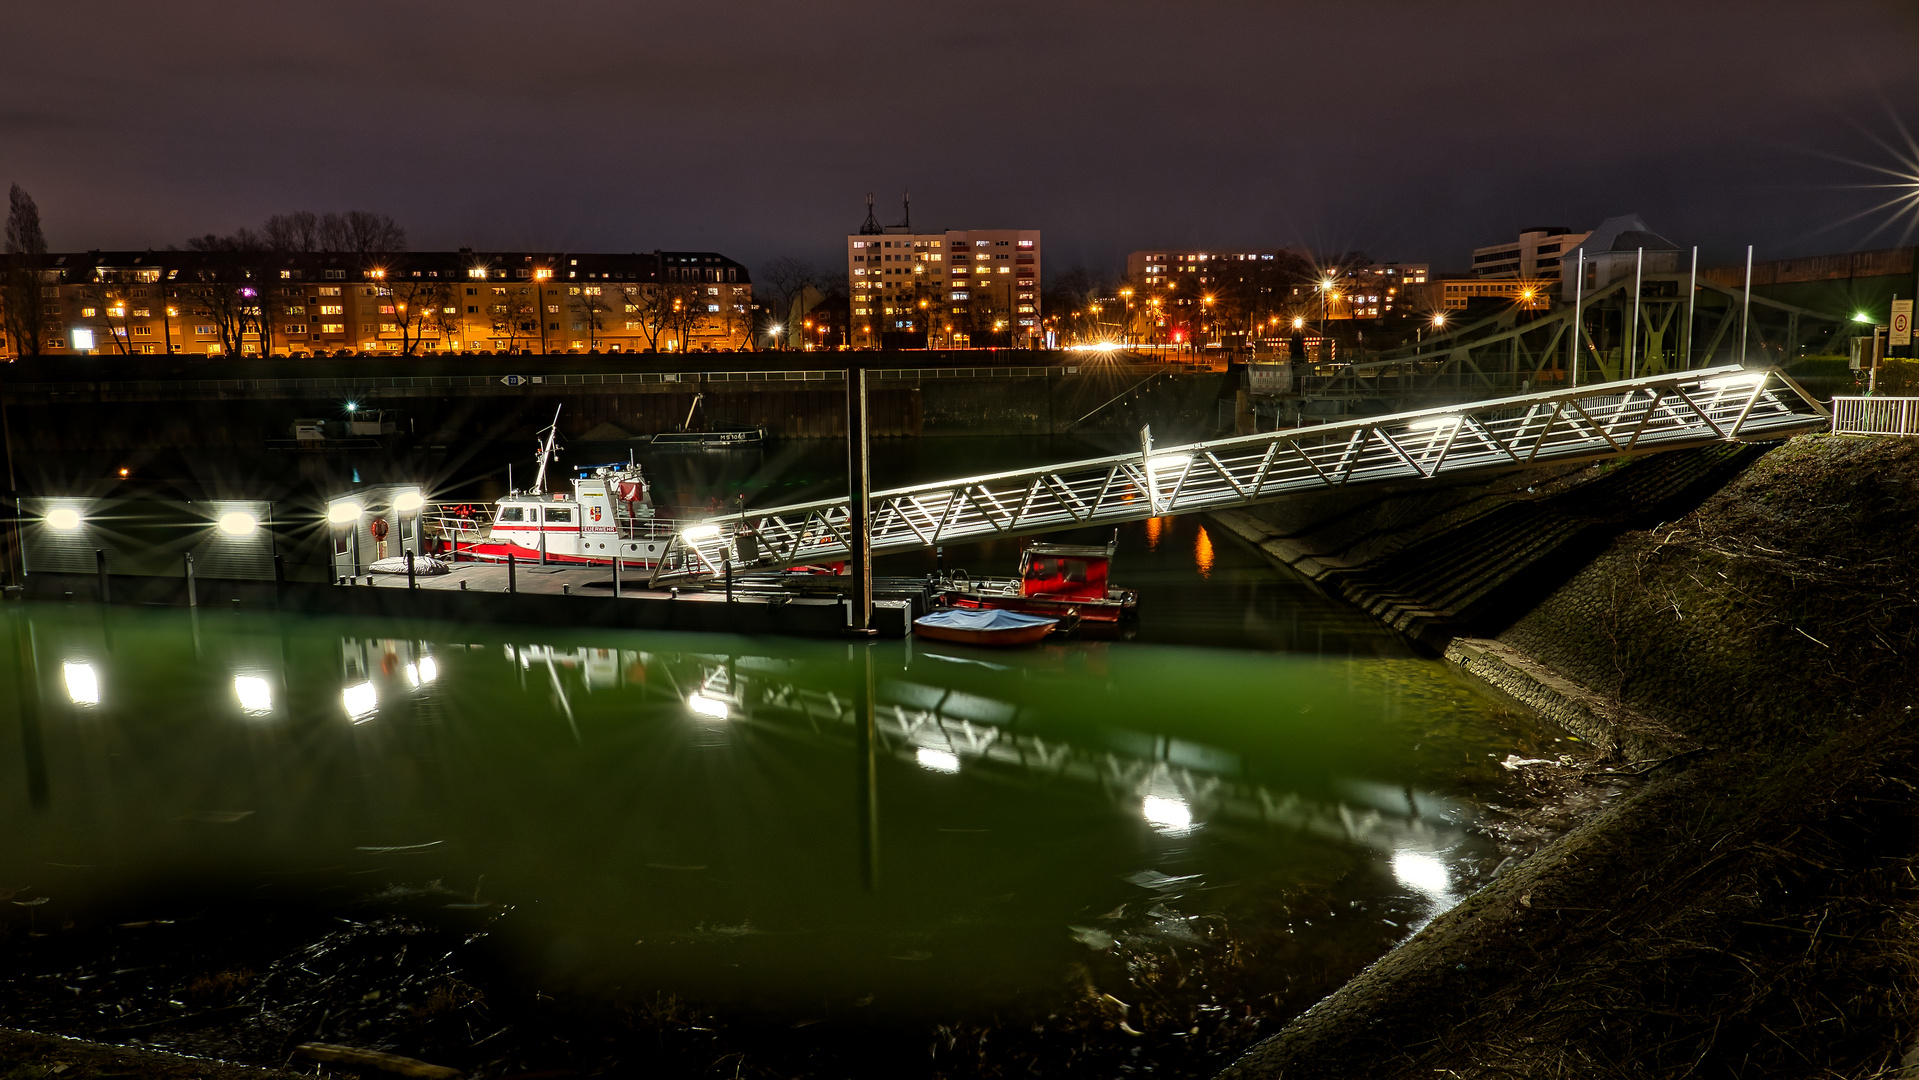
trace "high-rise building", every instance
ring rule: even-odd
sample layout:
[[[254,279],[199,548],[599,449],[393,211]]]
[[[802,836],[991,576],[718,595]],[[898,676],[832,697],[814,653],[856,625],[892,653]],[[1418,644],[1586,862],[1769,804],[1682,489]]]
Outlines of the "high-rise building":
[[[867,222],[860,232],[845,238],[852,348],[913,347],[938,348],[1037,347],[1041,331],[1041,235],[1038,230],[998,229],[914,233],[909,224],[881,228],[874,222],[869,203]]]

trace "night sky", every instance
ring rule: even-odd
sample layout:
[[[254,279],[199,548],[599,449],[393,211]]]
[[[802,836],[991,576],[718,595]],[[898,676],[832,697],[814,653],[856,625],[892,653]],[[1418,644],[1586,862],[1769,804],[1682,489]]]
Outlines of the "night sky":
[[[785,253],[831,263],[874,190],[889,224],[907,187],[920,228],[1041,227],[1049,272],[1078,262],[1116,270],[1127,251],[1151,246],[1296,245],[1464,268],[1471,249],[1537,224],[1589,227],[1607,215],[1636,212],[1674,241],[1703,244],[1709,263],[1754,242],[1761,258],[1897,244],[1917,234],[1883,212],[1842,223],[1893,193],[1859,189],[1916,153],[1904,131],[1919,131],[1919,3],[1894,2],[1424,3],[676,3],[14,3],[0,17],[0,183],[18,181],[38,199],[54,249],[159,247],[294,209],[387,211],[408,228],[414,248],[717,249],[754,267]]]

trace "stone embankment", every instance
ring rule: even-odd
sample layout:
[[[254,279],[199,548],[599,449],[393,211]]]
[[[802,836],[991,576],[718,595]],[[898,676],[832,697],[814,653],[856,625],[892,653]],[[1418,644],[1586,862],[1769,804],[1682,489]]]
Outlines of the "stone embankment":
[[[1612,530],[1607,542],[1544,593],[1441,611],[1470,633],[1446,646],[1450,659],[1572,727],[1604,735],[1618,761],[1596,783],[1640,773],[1643,785],[1477,892],[1233,1066],[1226,1077],[1761,1076],[1919,1076],[1919,880],[1919,663],[1919,442],[1802,437],[1769,451],[1687,513],[1595,522]],[[1542,503],[1602,488],[1562,473]],[[1480,504],[1519,501],[1512,483]],[[1448,532],[1435,514],[1424,539]],[[1381,555],[1356,568],[1393,566]]]

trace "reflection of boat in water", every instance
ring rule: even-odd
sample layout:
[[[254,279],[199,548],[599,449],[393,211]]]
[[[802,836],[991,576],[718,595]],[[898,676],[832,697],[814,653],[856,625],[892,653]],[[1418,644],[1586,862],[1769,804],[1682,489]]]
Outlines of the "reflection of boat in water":
[[[950,608],[931,613],[914,621],[914,634],[921,638],[971,645],[1006,647],[1037,643],[1058,625],[1058,619],[1005,610]]]
[[[995,609],[1059,619],[1071,625],[1102,624],[1112,627],[1136,614],[1137,592],[1110,586],[1109,565],[1117,545],[1117,534],[1104,546],[1034,543],[1022,549],[1018,578],[986,578],[973,580],[961,573],[943,577],[937,590],[941,603],[959,609]]]

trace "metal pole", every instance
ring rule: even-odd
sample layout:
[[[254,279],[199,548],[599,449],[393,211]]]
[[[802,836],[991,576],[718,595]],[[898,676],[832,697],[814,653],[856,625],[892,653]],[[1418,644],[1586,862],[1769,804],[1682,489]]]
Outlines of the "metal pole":
[[[508,551],[507,556],[507,593],[513,593],[517,591],[516,573],[517,561],[513,551]]]
[[[109,577],[107,569],[107,558],[104,549],[96,549],[95,553],[96,559],[99,601],[102,605],[110,603],[110,592]]]
[[[1685,369],[1690,369],[1692,356],[1692,337],[1696,304],[1697,288],[1698,248],[1696,244],[1692,249],[1691,268],[1685,329],[1683,365]]]
[[[415,552],[410,548],[405,550],[405,558],[407,574],[407,587],[410,591],[416,588],[415,571]]]
[[[850,612],[851,632],[862,635],[870,633],[872,608],[869,459],[866,372],[857,360],[847,369],[847,417],[850,553],[850,566],[854,578]]]
[[[284,559],[283,554],[276,552],[273,556],[274,579],[275,585],[275,603],[277,609],[282,602],[286,583]]]
[[[184,556],[184,572],[188,604],[191,609],[197,607],[197,595],[195,583],[194,564],[192,552],[186,552]]]
[[[622,593],[621,580],[621,566],[622,560],[616,542],[616,554],[612,564],[612,579],[613,595],[616,599],[621,597]]]
[[[1577,262],[1574,311],[1569,350],[1569,388],[1577,388],[1578,384],[1577,372],[1579,355],[1583,347],[1583,302],[1584,252],[1583,245],[1577,249]]]
[[[725,599],[728,604],[733,603],[733,568],[730,554],[724,554],[723,559],[723,572],[725,587]]]
[[[1632,311],[1632,323],[1628,347],[1628,377],[1637,379],[1637,332],[1640,322],[1643,273],[1643,255],[1644,251],[1643,246],[1637,249],[1636,261],[1634,301]]]
[[[1742,368],[1746,362],[1749,337],[1749,324],[1750,300],[1752,285],[1753,247],[1749,245],[1747,251],[1744,292],[1742,298],[1742,314],[1739,362]]]
[[[544,566],[548,563],[546,534],[544,528],[544,507],[541,511],[542,518],[538,540],[539,565]]]

